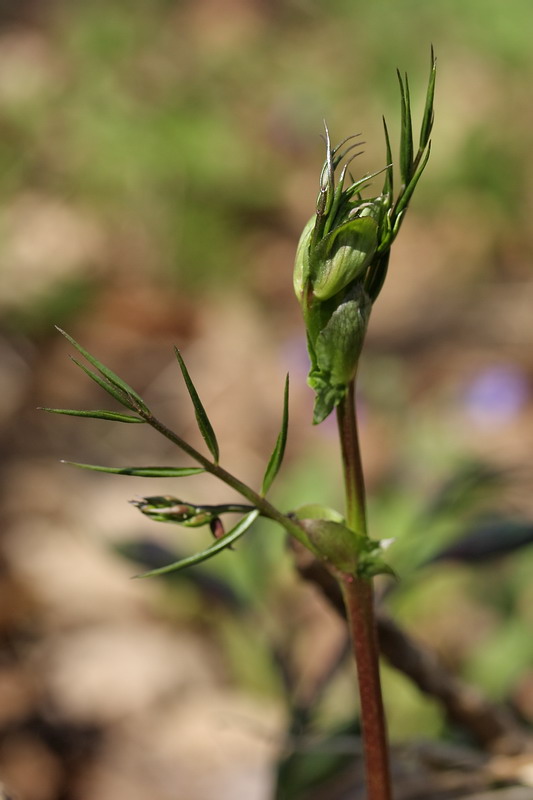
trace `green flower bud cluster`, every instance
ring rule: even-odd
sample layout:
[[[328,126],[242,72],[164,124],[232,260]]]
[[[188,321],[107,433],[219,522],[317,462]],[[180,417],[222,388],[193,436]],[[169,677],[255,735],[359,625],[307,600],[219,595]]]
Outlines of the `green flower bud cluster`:
[[[399,230],[406,208],[429,157],[433,110],[436,62],[432,51],[430,76],[418,151],[414,153],[408,80],[399,75],[401,98],[401,114],[400,169],[402,184],[396,198],[393,189],[393,173],[391,149],[387,128],[384,122],[387,161],[384,184],[380,195],[365,200],[362,194],[379,172],[355,181],[350,174],[351,184],[345,187],[350,162],[359,154],[357,136],[350,136],[333,149],[326,126],[326,159],[321,172],[320,185],[315,214],[304,229],[297,250],[294,273],[294,288],[304,316],[311,367],[308,382],[315,392],[314,424],[322,422],[342,400],[355,377],[372,307],[383,285],[387,272],[391,246]],[[336,172],[343,164],[337,181]]]

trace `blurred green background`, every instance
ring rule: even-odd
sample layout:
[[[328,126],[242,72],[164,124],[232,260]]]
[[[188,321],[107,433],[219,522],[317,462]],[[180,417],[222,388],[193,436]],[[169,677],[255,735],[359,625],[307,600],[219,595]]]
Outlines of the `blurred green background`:
[[[268,799],[293,706],[314,700],[321,675],[344,649],[344,630],[313,589],[298,582],[280,532],[261,525],[235,552],[174,582],[129,582],[142,560],[139,542],[190,553],[207,542],[203,534],[154,525],[125,503],[133,496],[169,492],[200,503],[232,500],[224,487],[192,477],[177,484],[73,473],[58,458],[120,466],[184,462],[146,430],[36,414],[35,406],[100,407],[103,397],[68,361],[68,346],[52,327],[58,323],[138,389],[181,434],[196,441],[194,422],[172,354],[174,343],[182,350],[218,433],[223,464],[253,485],[259,482],[278,430],[284,373],[292,373],[290,452],[272,497],[286,510],[312,500],[342,506],[334,424],[312,429],[304,336],[292,287],[292,261],[300,230],[313,212],[323,152],[323,119],[336,141],[361,130],[366,144],[354,167],[359,175],[384,167],[383,113],[396,143],[400,107],[395,68],[409,73],[415,120],[423,105],[431,43],[437,52],[438,72],[433,153],[395,247],[388,282],[373,313],[360,381],[362,436],[374,536],[395,539],[389,555],[402,581],[383,603],[411,630],[438,650],[448,665],[497,699],[513,702],[527,723],[533,721],[532,548],[523,547],[492,562],[419,564],[484,520],[500,544],[514,522],[533,518],[531,495],[533,335],[531,100],[533,65],[529,1],[321,0],[133,0],[128,1],[9,0],[0,3],[0,409],[2,459],[0,779],[26,800],[246,797]],[[435,703],[422,697],[404,677],[385,669],[385,688],[393,740],[454,737]],[[356,710],[349,667],[342,663],[315,713],[317,731],[349,721]]]

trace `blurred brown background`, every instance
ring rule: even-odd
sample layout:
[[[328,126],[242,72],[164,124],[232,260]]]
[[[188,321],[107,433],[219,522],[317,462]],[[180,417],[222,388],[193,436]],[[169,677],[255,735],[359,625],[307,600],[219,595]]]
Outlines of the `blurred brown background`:
[[[136,496],[170,493],[197,503],[233,500],[230,491],[210,479],[152,480],[74,471],[58,459],[117,466],[188,463],[145,428],[46,415],[35,407],[106,408],[108,398],[68,360],[72,351],[53,326],[60,325],[136,388],[165,421],[197,445],[200,439],[171,348],[180,346],[219,437],[223,465],[256,487],[278,432],[284,375],[291,372],[291,430],[286,464],[271,497],[285,510],[313,500],[341,506],[334,424],[312,429],[304,336],[292,287],[292,263],[299,232],[313,211],[323,151],[320,135],[325,117],[335,141],[361,129],[367,145],[355,168],[362,174],[384,166],[383,113],[395,138],[400,120],[395,67],[409,72],[415,118],[419,120],[433,42],[439,62],[433,154],[393,253],[390,275],[372,317],[360,385],[363,442],[374,536],[397,538],[390,552],[403,583],[386,601],[396,617],[441,653],[449,666],[498,700],[512,702],[528,725],[533,720],[532,547],[504,555],[496,562],[418,565],[481,519],[502,520],[492,535],[505,539],[508,523],[533,519],[531,495],[533,328],[531,102],[531,6],[528,0],[459,2],[311,0],[97,0],[0,2],[0,345],[1,527],[0,552],[0,778],[20,800],[210,800],[270,798],[295,699],[313,697],[318,680],[344,647],[344,628],[313,589],[297,581],[279,531],[262,524],[233,552],[171,580],[130,581],[159,546],[183,555],[206,545],[206,533],[151,523],[126,502]],[[450,735],[441,711],[398,674],[385,669],[385,689],[393,740],[432,739]],[[317,730],[332,729],[357,713],[349,667],[341,664],[317,711]]]

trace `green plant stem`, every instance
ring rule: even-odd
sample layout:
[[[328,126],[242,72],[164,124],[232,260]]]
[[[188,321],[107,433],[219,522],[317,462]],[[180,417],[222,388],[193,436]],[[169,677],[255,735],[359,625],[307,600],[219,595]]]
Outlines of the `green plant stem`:
[[[355,382],[351,382],[346,397],[337,408],[337,417],[344,477],[346,508],[346,518],[348,526],[361,535],[367,535],[366,507],[366,496],[359,444],[357,423],[355,411]]]
[[[355,575],[340,580],[356,659],[364,744],[367,791],[367,800],[391,800],[391,789],[388,745],[379,669],[379,653],[377,639],[372,578]],[[347,525],[362,535],[367,536],[365,488],[360,454],[355,407],[355,383],[353,381],[345,398],[337,408],[337,417],[341,448],[345,487]]]
[[[304,544],[306,543],[304,534],[299,525],[288,516],[284,514],[261,495],[219,465],[211,461],[163,423],[147,410],[138,407],[135,411],[153,428],[199,463],[205,470],[234,489],[253,504],[260,511],[262,515],[276,522],[284,527],[286,531]]]

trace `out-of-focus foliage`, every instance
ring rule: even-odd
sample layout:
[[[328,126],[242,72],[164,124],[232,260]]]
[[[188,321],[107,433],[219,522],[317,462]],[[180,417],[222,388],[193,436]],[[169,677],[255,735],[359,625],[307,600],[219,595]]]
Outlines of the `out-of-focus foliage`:
[[[7,269],[40,271],[33,290],[3,293],[3,313],[23,312],[38,321],[57,312],[57,296],[74,303],[79,282],[86,290],[109,275],[171,282],[177,288],[250,280],[264,241],[291,238],[312,209],[313,183],[323,117],[337,139],[360,125],[368,142],[363,172],[383,163],[379,118],[384,111],[394,129],[398,115],[396,89],[391,73],[396,66],[425,78],[430,41],[441,62],[433,164],[422,186],[418,209],[428,226],[442,212],[457,220],[459,237],[476,230],[497,245],[495,235],[513,227],[518,246],[528,207],[527,161],[529,142],[527,114],[533,60],[522,20],[530,14],[526,0],[504,9],[498,2],[448,3],[324,2],[160,2],[133,0],[128,2],[44,3],[27,25],[6,25],[0,37],[1,196],[3,201],[3,251]],[[33,239],[36,253],[21,251],[20,237]],[[421,83],[415,76],[412,89],[416,104]]]
[[[409,72],[414,116],[420,114],[432,43],[439,65],[432,157],[400,236],[389,276],[370,326],[360,379],[361,433],[373,536],[396,539],[388,551],[400,581],[388,585],[383,602],[408,629],[438,649],[448,665],[496,697],[513,700],[526,720],[533,721],[531,548],[525,547],[493,564],[427,562],[473,529],[479,514],[531,520],[533,336],[531,89],[533,74],[530,0],[449,0],[445,3],[422,0],[90,0],[20,0],[0,5],[0,405],[4,515],[0,587],[9,601],[0,633],[8,661],[0,677],[10,699],[1,728],[0,769],[21,796],[33,797],[29,765],[39,756],[38,797],[63,796],[77,783],[80,797],[131,797],[133,792],[163,800],[177,780],[190,800],[220,797],[220,786],[237,786],[235,796],[264,797],[266,764],[274,764],[288,721],[268,714],[308,699],[311,733],[323,737],[354,720],[353,684],[342,664],[328,687],[314,698],[312,688],[340,657],[343,629],[313,591],[297,583],[282,536],[262,520],[248,538],[212,563],[153,584],[128,581],[132,573],[208,547],[209,535],[190,530],[157,536],[150,520],[138,520],[126,501],[133,495],[177,491],[168,481],[154,489],[153,481],[56,468],[55,457],[99,464],[176,463],[173,450],[158,450],[141,425],[110,426],[105,422],[35,414],[34,407],[100,408],[101,391],[70,375],[61,343],[51,339],[53,322],[69,329],[137,388],[186,434],[197,434],[188,399],[179,386],[171,346],[182,347],[229,466],[259,487],[279,426],[280,387],[287,369],[291,374],[290,426],[286,459],[272,490],[272,500],[287,511],[314,501],[340,507],[341,482],[333,421],[309,438],[312,402],[304,385],[308,364],[291,274],[297,238],[315,203],[324,117],[335,140],[361,129],[366,153],[353,166],[362,174],[383,165],[382,113],[395,139],[400,125],[395,68]],[[385,690],[393,739],[449,735],[439,709],[399,676],[385,669]],[[185,494],[199,504],[231,500],[192,475]],[[251,735],[232,750],[227,725]],[[268,702],[250,710],[240,693],[251,691]],[[106,776],[94,749],[105,738]],[[243,790],[241,768],[261,777]]]

